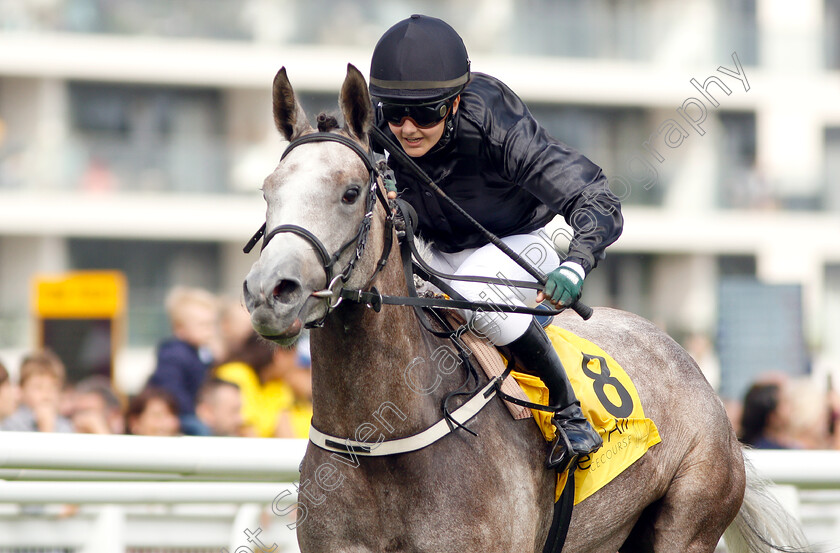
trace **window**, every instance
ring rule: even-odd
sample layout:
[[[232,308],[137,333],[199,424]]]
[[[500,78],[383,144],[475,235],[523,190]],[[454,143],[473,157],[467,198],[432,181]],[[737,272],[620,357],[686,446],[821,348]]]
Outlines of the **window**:
[[[756,0],[717,0],[717,32],[718,36],[714,42],[717,49],[716,59],[725,60],[731,60],[731,53],[735,51],[743,65],[758,65],[758,39],[756,5]]]
[[[840,69],[840,0],[825,0],[825,15],[824,42],[825,68],[833,70]]]
[[[840,212],[840,127],[831,127],[825,129],[825,150],[824,154],[825,164],[824,172],[825,178],[825,183],[823,195],[824,197],[823,207],[828,210],[835,212]]]
[[[717,189],[718,206],[728,208],[752,208],[757,209],[770,207],[775,201],[768,181],[756,168],[756,121],[754,113],[720,112],[719,119],[724,131],[717,142],[719,150]]]
[[[105,84],[69,83],[71,122],[71,136],[75,152],[68,171],[70,180],[83,190],[137,190],[195,192],[219,192],[227,189],[227,169],[221,98],[221,92],[214,90],[165,88]]]
[[[513,11],[511,53],[533,55],[548,55],[568,57],[629,59],[636,60],[651,58],[655,41],[660,33],[654,32],[654,11],[649,0],[517,0]]]
[[[658,205],[661,201],[665,183],[659,182],[658,166],[653,168],[654,173],[648,173],[638,160],[647,156],[641,146],[648,137],[645,109],[637,108],[603,108],[538,104],[529,107],[536,118],[555,138],[578,150],[602,168],[605,174],[611,181],[612,190],[621,197],[623,204],[647,205]],[[624,186],[612,180],[619,177],[624,180]]]
[[[762,373],[777,371],[786,373],[792,376],[806,374],[808,361],[803,329],[802,290],[800,285],[774,285],[762,283],[752,277],[722,276],[720,280],[718,316],[718,337],[717,342],[722,374],[721,395],[729,399],[741,399],[750,385]]]

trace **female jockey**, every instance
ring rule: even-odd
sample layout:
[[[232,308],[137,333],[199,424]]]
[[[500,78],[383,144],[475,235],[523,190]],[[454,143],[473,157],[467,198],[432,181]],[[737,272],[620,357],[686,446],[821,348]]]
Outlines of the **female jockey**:
[[[604,256],[604,249],[620,236],[623,222],[618,199],[610,190],[601,169],[578,152],[551,137],[534,118],[520,98],[498,79],[482,73],[471,73],[466,48],[459,34],[443,20],[414,14],[385,31],[372,54],[369,89],[376,107],[376,125],[386,133],[388,128],[404,151],[465,211],[549,277],[543,291],[457,281],[450,284],[467,299],[534,306],[546,298],[557,307],[568,307],[580,298],[584,278]],[[542,326],[530,315],[475,311],[472,328],[498,346],[505,346],[527,367],[536,370],[549,389],[550,404],[562,406],[552,418],[559,435],[550,449],[548,465],[553,467],[598,450],[603,441],[585,418],[566,373]],[[495,246],[464,218],[437,198],[395,155],[389,159],[401,196],[417,210],[419,234],[430,243],[433,268],[458,275],[477,275],[535,282],[534,278]],[[575,235],[563,262],[542,228],[559,213],[572,226]]]

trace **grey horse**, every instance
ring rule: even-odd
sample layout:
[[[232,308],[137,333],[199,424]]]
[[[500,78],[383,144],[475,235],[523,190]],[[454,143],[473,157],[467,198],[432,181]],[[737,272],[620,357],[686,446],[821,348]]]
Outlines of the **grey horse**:
[[[326,277],[324,254],[332,256],[357,236],[368,209],[370,173],[358,154],[344,144],[329,141],[305,143],[294,148],[265,180],[266,229],[292,224],[306,231],[274,233],[246,278],[243,290],[254,328],[265,338],[291,344],[306,324],[323,323],[311,333],[314,427],[329,435],[364,442],[381,442],[418,434],[441,420],[441,399],[462,384],[464,373],[434,357],[445,342],[422,329],[411,307],[384,306],[379,313],[365,305],[329,297],[341,280]],[[567,311],[554,322],[607,350],[634,381],[647,416],[657,424],[662,441],[603,488],[575,506],[564,551],[582,553],[649,552],[713,553],[724,531],[731,553],[770,551],[775,546],[805,546],[795,522],[764,491],[749,467],[719,399],[689,355],[672,339],[644,318],[614,309],[598,308],[588,322]],[[555,476],[543,466],[547,444],[532,421],[514,421],[498,398],[466,424],[476,435],[459,429],[428,446],[409,453],[375,457],[330,452],[310,443],[302,463],[297,508],[297,531],[301,552],[542,552],[552,516]],[[364,248],[346,247],[333,264],[340,270],[353,262],[344,286],[350,290],[374,285],[384,294],[405,295],[407,287],[396,247],[380,272],[375,268],[385,246],[387,208],[378,202],[370,215]],[[325,129],[367,146],[373,110],[364,77],[350,64],[338,99],[345,122],[342,128]],[[314,133],[284,71],[279,70],[272,86],[275,125],[287,141]],[[306,233],[317,238],[324,249],[320,253]]]

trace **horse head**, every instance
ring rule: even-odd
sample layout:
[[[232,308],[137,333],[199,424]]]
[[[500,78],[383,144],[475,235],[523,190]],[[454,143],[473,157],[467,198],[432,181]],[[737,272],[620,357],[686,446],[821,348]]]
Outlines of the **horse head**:
[[[267,205],[265,235],[262,253],[247,276],[244,285],[244,296],[254,328],[264,337],[282,343],[292,343],[305,325],[312,325],[324,319],[336,301],[329,294],[337,294],[336,286],[361,286],[372,274],[376,256],[382,243],[381,221],[384,210],[374,208],[376,179],[368,157],[368,133],[374,117],[364,76],[350,64],[338,101],[345,121],[344,127],[329,123],[329,118],[320,118],[318,133],[310,126],[287,77],[285,68],[280,69],[273,81],[273,109],[276,128],[290,144],[276,168],[264,181],[263,192]]]

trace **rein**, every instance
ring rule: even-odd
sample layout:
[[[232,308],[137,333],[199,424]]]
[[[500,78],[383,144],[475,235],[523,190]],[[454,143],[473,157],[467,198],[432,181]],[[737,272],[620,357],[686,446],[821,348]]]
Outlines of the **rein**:
[[[561,313],[564,309],[554,309],[543,307],[534,308],[503,303],[485,302],[477,302],[463,299],[447,284],[445,280],[457,280],[495,284],[508,287],[527,288],[539,290],[543,287],[538,283],[526,281],[501,279],[492,277],[447,274],[434,269],[424,261],[417,250],[412,221],[416,218],[412,206],[403,200],[396,200],[396,204],[403,217],[406,229],[401,242],[407,245],[409,252],[403,251],[403,256],[413,260],[413,270],[405,270],[406,282],[412,282],[414,273],[431,283],[447,294],[449,298],[435,298],[419,297],[415,294],[408,296],[393,296],[383,295],[374,288],[367,291],[361,290],[342,289],[341,295],[348,300],[367,304],[378,312],[382,305],[405,305],[415,307],[426,307],[474,310],[479,309],[510,313],[553,316]]]

